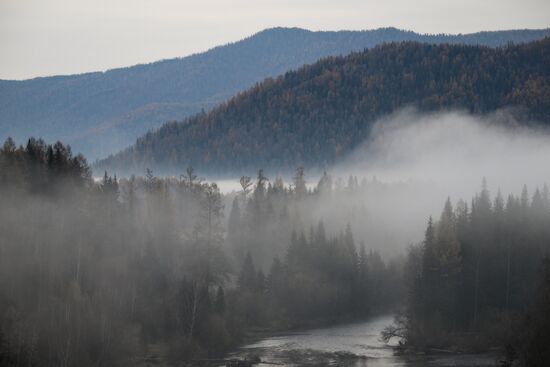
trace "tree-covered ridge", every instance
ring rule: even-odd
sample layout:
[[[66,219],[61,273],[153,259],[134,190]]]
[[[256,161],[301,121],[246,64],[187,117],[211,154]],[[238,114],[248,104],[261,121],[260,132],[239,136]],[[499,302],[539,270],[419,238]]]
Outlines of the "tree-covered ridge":
[[[214,106],[266,77],[275,76],[328,56],[344,55],[386,42],[411,40],[420,42],[477,44],[495,47],[507,44],[534,41],[550,35],[550,29],[485,32],[461,35],[425,35],[393,28],[385,28],[363,31],[315,32],[295,28],[276,28],[265,30],[243,40],[185,57],[99,72],[16,81],[0,80],[0,140],[9,136],[22,143],[31,135],[40,136],[48,141],[62,140],[92,159],[106,156],[132,144],[136,138],[167,121],[178,120]]]
[[[367,137],[373,120],[411,104],[422,111],[433,111],[445,109],[459,109],[481,114],[503,108],[513,108],[526,118],[548,123],[550,119],[550,38],[541,41],[493,49],[479,46],[422,44],[411,42],[386,44],[344,57],[330,57],[274,79],[268,79],[235,97],[208,113],[202,113],[178,123],[169,123],[139,139],[135,145],[118,154],[98,163],[97,168],[109,168],[116,172],[141,171],[144,167],[152,166],[161,171],[181,171],[182,167],[192,165],[217,173],[244,170],[261,166],[285,170],[295,166],[322,167],[332,164],[349,152]]]

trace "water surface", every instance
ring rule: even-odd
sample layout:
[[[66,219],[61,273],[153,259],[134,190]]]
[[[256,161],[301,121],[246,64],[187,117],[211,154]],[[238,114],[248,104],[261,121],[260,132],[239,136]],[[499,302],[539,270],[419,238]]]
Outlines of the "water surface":
[[[258,366],[269,366],[273,364],[287,366],[322,366],[326,365],[339,366],[370,367],[425,366],[493,366],[498,365],[496,356],[488,354],[480,355],[465,354],[461,355],[422,355],[404,356],[396,355],[393,348],[380,340],[380,332],[393,321],[392,315],[372,319],[369,321],[309,330],[264,338],[258,341],[244,346],[234,353],[231,357],[243,358],[253,356],[259,356],[263,363]]]

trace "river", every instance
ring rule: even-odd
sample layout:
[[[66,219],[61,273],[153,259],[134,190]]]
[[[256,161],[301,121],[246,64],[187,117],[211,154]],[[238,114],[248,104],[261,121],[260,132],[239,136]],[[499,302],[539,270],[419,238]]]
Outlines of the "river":
[[[254,356],[259,357],[263,363],[257,366],[270,366],[274,364],[286,366],[339,366],[362,367],[433,366],[496,366],[498,359],[495,355],[489,354],[478,355],[468,354],[458,355],[454,354],[401,356],[395,354],[393,348],[380,340],[380,333],[384,327],[392,322],[392,316],[385,316],[362,322],[296,332],[291,332],[280,335],[267,337],[250,344],[243,346],[230,357],[239,359]]]

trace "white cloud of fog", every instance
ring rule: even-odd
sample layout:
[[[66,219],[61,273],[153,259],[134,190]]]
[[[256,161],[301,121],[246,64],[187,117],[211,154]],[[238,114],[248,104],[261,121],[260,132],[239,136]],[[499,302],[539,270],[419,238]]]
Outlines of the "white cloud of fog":
[[[350,194],[345,191],[307,204],[303,209],[308,220],[304,223],[306,228],[322,219],[329,233],[336,233],[350,223],[358,242],[364,241],[367,248],[378,250],[386,257],[404,253],[404,249],[410,244],[422,240],[428,217],[438,220],[446,198],[450,197],[454,204],[461,199],[468,203],[480,191],[483,178],[487,179],[489,189],[493,199],[500,188],[505,199],[508,194],[520,195],[523,186],[527,185],[530,194],[550,181],[550,130],[519,124],[506,110],[485,116],[476,116],[460,111],[424,114],[408,108],[381,119],[375,123],[369,139],[360,146],[343,162],[329,169],[328,173],[345,186],[350,175],[357,176],[359,183],[364,177],[367,181],[366,189]],[[238,179],[216,181],[224,193],[240,190]],[[314,188],[320,176],[316,172],[306,171],[306,179],[310,188]],[[287,175],[284,182],[291,183],[291,178]]]
[[[325,220],[336,230],[347,222],[351,224],[358,239],[366,242],[368,248],[376,248],[386,256],[399,253],[410,243],[421,241],[429,215],[438,220],[446,197],[450,197],[455,204],[460,198],[468,202],[481,188],[482,178],[486,177],[493,198],[499,188],[505,197],[509,194],[519,195],[524,184],[528,186],[531,196],[536,188],[550,182],[550,133],[544,129],[521,126],[506,112],[500,112],[484,117],[476,117],[460,112],[421,114],[411,109],[406,109],[380,120],[375,124],[369,140],[361,146],[344,162],[331,170],[334,176],[346,178],[350,174],[369,178],[376,177],[378,184],[370,184],[365,192],[342,199],[320,203],[314,210],[316,218]]]
[[[374,125],[369,140],[355,151],[344,165],[337,168],[353,171],[367,172],[386,181],[406,180],[427,181],[444,188],[448,195],[469,197],[479,188],[482,178],[486,177],[491,187],[495,188],[500,187],[503,192],[518,192],[525,183],[531,187],[550,181],[550,131],[518,124],[511,115],[503,111],[483,117],[476,117],[460,112],[435,113],[427,115],[418,113],[412,109],[406,109],[381,120]]]

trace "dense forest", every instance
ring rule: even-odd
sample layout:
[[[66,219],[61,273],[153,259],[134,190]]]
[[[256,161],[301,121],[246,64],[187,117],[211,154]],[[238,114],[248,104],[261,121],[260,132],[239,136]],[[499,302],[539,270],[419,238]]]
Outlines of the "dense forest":
[[[506,365],[542,366],[548,362],[550,265],[550,191],[546,185],[530,194],[526,186],[520,195],[504,197],[500,192],[492,199],[486,184],[470,203],[446,201],[439,221],[429,218],[423,242],[409,247],[408,256],[385,259],[371,246],[356,238],[352,228],[326,215],[327,224],[314,214],[322,204],[340,216],[351,210],[359,223],[369,223],[371,216],[345,202],[363,200],[373,184],[380,193],[380,183],[349,177],[347,184],[325,173],[315,186],[307,185],[304,169],[299,168],[288,185],[279,176],[272,181],[260,169],[255,179],[243,175],[238,193],[222,194],[216,184],[201,180],[190,167],[178,178],[159,178],[148,169],[143,177],[118,178],[105,173],[101,180],[93,181],[86,160],[61,143],[50,145],[34,138],[19,148],[8,138],[0,151],[0,366],[114,366],[192,363],[223,355],[255,330],[285,330],[360,319],[397,310],[396,324],[388,327],[381,336],[387,340],[398,336],[402,351],[499,351]]]
[[[0,366],[123,366],[153,363],[178,364],[221,355],[241,341],[247,332],[254,329],[288,329],[367,317],[392,308],[404,291],[401,280],[402,260],[384,261],[378,253],[354,238],[353,229],[348,225],[331,232],[310,215],[310,206],[328,196],[348,194],[357,187],[357,179],[349,179],[349,186],[335,187],[329,175],[324,175],[315,189],[307,189],[304,170],[298,169],[291,185],[285,185],[280,177],[271,182],[260,169],[256,179],[244,176],[240,180],[242,191],[223,195],[216,184],[202,181],[190,167],[180,178],[158,178],[149,169],[144,176],[120,180],[105,173],[102,180],[95,183],[85,159],[60,142],[50,146],[41,140],[30,139],[25,146],[18,147],[8,138],[0,151]]]
[[[505,199],[499,191],[493,200],[484,182],[482,191],[472,199],[471,204],[459,200],[454,209],[450,199],[446,202],[439,221],[429,219],[423,242],[410,248],[406,270],[407,288],[407,307],[397,318],[395,325],[387,328],[385,332],[386,339],[396,336],[402,337],[403,347],[422,349],[486,350],[495,346],[506,346],[503,365],[510,366],[519,360],[525,365],[540,366],[549,364],[550,322],[550,192],[546,185],[529,196],[526,186],[519,197],[510,195]]]
[[[201,113],[182,122],[168,123],[138,139],[135,145],[96,164],[97,169],[106,169],[119,173],[141,172],[147,167],[154,167],[158,172],[169,173],[179,172],[188,166],[200,167],[201,171],[220,175],[230,172],[242,172],[261,166],[287,172],[298,166],[324,168],[338,161],[368,137],[370,128],[375,120],[406,106],[413,106],[422,111],[457,109],[477,114],[482,114],[501,109],[511,109],[525,121],[549,122],[550,38],[541,41],[492,49],[487,47],[459,45],[435,45],[410,42],[385,44],[372,49],[342,57],[330,57],[274,79],[268,79],[231,99],[208,113]]]
[[[314,32],[296,28],[275,28],[265,30],[243,40],[190,56],[106,71],[64,76],[46,77],[20,81],[0,80],[0,139],[4,140],[9,136],[22,143],[31,135],[38,135],[49,141],[60,139],[91,159],[100,158],[119,151],[135,142],[136,138],[167,121],[178,120],[212,107],[267,77],[273,77],[306,64],[315,62],[322,57],[344,55],[386,42],[410,40],[419,42],[476,44],[493,47],[542,39],[550,34],[550,29],[485,32],[461,35],[426,35],[390,28],[362,31]]]
[[[274,1],[105,1],[93,2],[0,0],[0,71],[6,80],[0,79],[0,367],[251,367],[256,366],[321,367],[550,367],[550,22],[550,1],[444,2]],[[476,33],[418,33],[402,27],[432,32],[472,32]],[[367,23],[383,28],[359,30]]]

